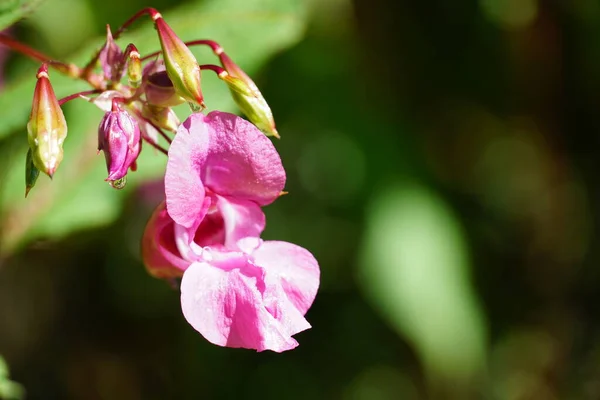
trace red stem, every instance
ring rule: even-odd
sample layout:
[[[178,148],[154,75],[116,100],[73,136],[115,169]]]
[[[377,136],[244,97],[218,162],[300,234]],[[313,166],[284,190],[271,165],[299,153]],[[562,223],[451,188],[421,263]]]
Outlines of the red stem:
[[[11,49],[24,55],[36,61],[46,63],[58,71],[66,75],[73,77],[79,77],[80,70],[75,64],[67,64],[59,61],[53,60],[45,54],[38,51],[5,35],[0,33],[0,44],[3,44]]]
[[[168,151],[164,148],[158,144],[149,139],[144,136],[143,138],[145,139],[147,143],[148,143],[153,147],[164,154],[168,156]]]
[[[146,120],[149,124],[153,126],[166,141],[170,144],[172,143],[172,141],[166,133],[156,125],[150,121],[148,120]]]
[[[141,17],[147,14],[155,21],[156,19],[161,18],[161,15],[156,9],[148,7],[143,9],[139,11],[135,14],[120,27],[113,36],[114,39],[117,39],[127,28],[130,25],[136,20]]]
[[[210,47],[215,55],[219,55],[223,52],[223,48],[216,42],[211,40],[196,40],[183,43],[187,46],[202,45],[206,45]],[[142,58],[141,61],[144,61],[160,54],[162,51],[156,51]]]
[[[61,106],[67,102],[80,97],[81,96],[91,94],[96,94],[101,93],[101,90],[95,89],[96,90],[91,90],[79,92],[65,97],[59,100],[58,101],[60,106]]]
[[[203,64],[205,65],[200,65],[200,69],[203,70],[210,70],[214,72],[218,75],[220,76],[224,75],[228,75],[228,72],[223,68],[215,65],[209,64]]]

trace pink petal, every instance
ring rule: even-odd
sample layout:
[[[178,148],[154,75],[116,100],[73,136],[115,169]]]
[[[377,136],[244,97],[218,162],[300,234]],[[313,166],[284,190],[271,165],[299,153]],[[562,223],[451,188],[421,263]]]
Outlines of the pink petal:
[[[259,351],[268,350],[280,352],[294,348],[299,344],[287,333],[294,330],[284,326],[282,322],[274,317],[265,306],[263,294],[266,290],[263,279],[263,270],[250,264],[243,253],[233,253],[238,255],[216,265],[206,263],[194,263],[185,271],[181,284],[181,301],[183,313],[187,321],[210,342],[221,346],[251,348]],[[271,299],[267,299],[270,304]]]
[[[227,195],[254,201],[261,205],[269,204],[279,196],[284,187],[286,176],[278,153],[270,140],[256,127],[251,123],[235,115],[214,110],[205,117],[205,122],[209,125],[212,136],[203,176],[204,183],[219,195]]]
[[[303,316],[307,312],[314,300],[319,286],[320,272],[318,263],[311,253],[303,248],[290,243],[279,241],[264,241],[252,254],[255,264],[263,268],[265,272],[267,286],[280,286],[291,302]]]
[[[158,278],[169,278],[182,276],[183,272],[191,263],[183,259],[176,245],[175,241],[174,228],[175,224],[166,211],[164,202],[162,202],[154,212],[151,217],[145,229],[142,241],[142,257],[145,265],[149,273]]]
[[[209,143],[209,134],[208,125],[202,123],[203,114],[192,114],[181,126],[169,149],[165,178],[165,187],[167,210],[175,222],[187,228],[197,225],[203,216],[205,192],[204,186],[200,177],[199,170],[205,162],[207,150]],[[189,127],[193,122],[194,130],[182,128],[185,124]]]
[[[200,113],[192,114],[180,127],[170,149],[166,180],[168,208],[176,222],[187,227],[186,214],[195,209],[191,203],[197,204],[196,193],[190,193],[191,189],[187,188],[203,185],[218,195],[253,201],[261,205],[269,204],[279,196],[285,184],[285,173],[279,156],[271,141],[252,124],[232,114],[214,111],[206,116]],[[176,210],[175,203],[181,203]]]
[[[222,218],[224,223],[225,238],[224,243],[225,247],[231,249],[236,249],[236,243],[241,239],[247,237],[259,237],[266,225],[265,216],[260,207],[255,202],[230,197],[216,196],[216,207]]]

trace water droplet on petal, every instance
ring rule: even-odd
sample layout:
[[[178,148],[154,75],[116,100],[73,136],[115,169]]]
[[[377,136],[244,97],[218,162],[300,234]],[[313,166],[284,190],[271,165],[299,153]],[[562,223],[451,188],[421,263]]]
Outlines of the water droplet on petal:
[[[120,190],[124,188],[126,186],[127,180],[126,176],[124,176],[121,178],[116,180],[110,181],[109,182],[110,185],[114,188]]]

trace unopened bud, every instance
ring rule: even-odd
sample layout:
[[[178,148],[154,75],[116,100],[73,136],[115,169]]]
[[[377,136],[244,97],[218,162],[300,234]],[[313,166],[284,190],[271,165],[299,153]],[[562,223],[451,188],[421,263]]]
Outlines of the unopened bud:
[[[111,182],[122,182],[125,176],[130,168],[135,169],[135,163],[140,151],[140,140],[141,136],[139,127],[134,118],[130,116],[127,112],[120,109],[115,100],[112,110],[106,113],[99,126],[98,133],[98,150],[104,151],[108,173],[107,181]]]
[[[129,85],[137,89],[140,85],[142,80],[142,63],[140,59],[140,54],[137,49],[133,44],[128,45],[129,53],[129,58],[127,68],[127,73]]]
[[[189,49],[164,20],[159,13],[157,13],[151,17],[154,19],[156,28],[158,32],[167,73],[177,93],[187,101],[198,105],[204,108],[203,97],[200,82],[200,68],[195,57]]]
[[[39,176],[39,171],[33,163],[32,150],[28,149],[26,160],[26,166],[25,175],[26,185],[25,198],[33,187],[34,187]]]
[[[228,74],[219,74],[219,77],[227,84],[230,89],[233,99],[244,114],[253,123],[264,133],[271,136],[279,137],[271,110],[269,106],[256,85],[248,75],[222,51],[219,55],[222,64]]]
[[[116,82],[120,81],[123,75],[123,53],[120,47],[114,41],[109,25],[107,25],[107,35],[105,44],[99,55],[99,61],[104,74],[105,78],[111,81]]]
[[[32,154],[33,165],[39,170],[52,177],[63,158],[63,150],[62,146],[67,134],[67,126],[65,118],[49,80],[47,65],[43,64],[38,71],[36,87],[35,87],[32,105],[32,109],[27,127],[28,135],[28,141]]]
[[[153,106],[148,104],[142,108],[142,115],[150,121],[159,128],[165,129],[172,132],[176,132],[179,126],[180,121],[174,111],[170,108]]]
[[[149,104],[160,107],[172,107],[181,104],[185,101],[176,90],[166,71],[159,71],[148,76],[144,90],[146,95],[146,99]]]

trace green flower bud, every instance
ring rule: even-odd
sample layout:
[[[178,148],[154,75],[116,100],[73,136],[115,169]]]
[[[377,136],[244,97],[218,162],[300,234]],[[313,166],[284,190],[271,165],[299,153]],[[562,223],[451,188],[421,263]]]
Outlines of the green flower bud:
[[[265,134],[271,136],[279,137],[271,110],[269,106],[256,85],[247,74],[224,53],[221,49],[219,55],[222,64],[228,75],[222,74],[218,75],[228,86],[231,92],[232,97],[240,109],[248,118],[253,123]]]
[[[201,91],[200,78],[200,68],[195,57],[189,49],[184,43],[167,24],[159,13],[155,13],[152,17],[154,19],[156,28],[158,32],[167,73],[175,89],[180,96],[189,102],[204,108],[203,96]]]
[[[129,54],[129,58],[127,66],[127,73],[129,85],[137,89],[140,85],[142,80],[142,63],[140,59],[140,54],[137,49],[133,44],[128,45]]]
[[[38,71],[36,87],[35,87],[31,113],[27,126],[29,146],[31,150],[33,165],[39,170],[52,177],[63,158],[63,143],[67,135],[67,124],[63,113],[49,80],[47,65],[43,64]]]

